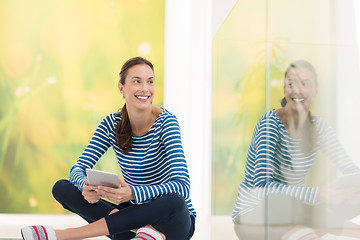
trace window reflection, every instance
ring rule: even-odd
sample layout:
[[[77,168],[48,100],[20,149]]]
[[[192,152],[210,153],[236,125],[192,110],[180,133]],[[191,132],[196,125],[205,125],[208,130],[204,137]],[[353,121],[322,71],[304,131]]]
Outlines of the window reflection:
[[[236,231],[240,239],[303,239],[319,239],[322,235],[331,233],[336,234],[359,235],[358,230],[344,228],[349,221],[360,214],[360,170],[349,157],[340,144],[334,131],[326,120],[310,111],[311,106],[319,91],[316,69],[306,60],[297,60],[290,64],[285,71],[284,82],[284,96],[281,102],[281,108],[270,110],[261,117],[255,127],[246,157],[245,176],[239,187],[235,205],[232,215]],[[343,177],[332,181],[321,186],[305,186],[309,171],[313,164],[319,151],[342,173]],[[320,223],[325,220],[328,224]]]

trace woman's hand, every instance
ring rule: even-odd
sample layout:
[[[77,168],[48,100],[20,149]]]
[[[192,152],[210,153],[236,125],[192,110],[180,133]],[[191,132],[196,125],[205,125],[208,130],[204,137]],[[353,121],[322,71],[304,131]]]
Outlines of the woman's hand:
[[[98,186],[95,190],[97,194],[101,197],[106,198],[112,202],[116,204],[118,204],[132,200],[134,200],[134,197],[131,189],[127,183],[122,179],[119,179],[120,184],[120,188],[114,188],[102,186]]]
[[[83,179],[85,186],[83,188],[82,194],[85,200],[92,204],[98,202],[101,197],[96,191],[96,190],[98,186],[90,186],[88,181],[87,179]]]

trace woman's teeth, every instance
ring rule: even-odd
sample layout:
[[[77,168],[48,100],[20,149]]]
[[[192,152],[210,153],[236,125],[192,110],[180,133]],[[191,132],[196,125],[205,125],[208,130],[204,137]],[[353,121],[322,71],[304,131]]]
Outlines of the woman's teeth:
[[[303,98],[299,99],[294,99],[296,98],[292,99],[296,102],[301,102],[305,100]]]
[[[140,99],[145,100],[149,97],[146,96],[135,96]]]

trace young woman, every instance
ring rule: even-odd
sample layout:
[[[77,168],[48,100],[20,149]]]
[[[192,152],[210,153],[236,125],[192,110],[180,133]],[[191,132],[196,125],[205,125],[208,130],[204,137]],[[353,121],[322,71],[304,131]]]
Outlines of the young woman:
[[[193,234],[196,214],[190,199],[190,182],[185,158],[181,141],[179,124],[175,116],[165,109],[159,108],[152,105],[152,101],[154,97],[154,77],[153,64],[139,56],[128,60],[122,67],[118,87],[126,102],[119,113],[112,113],[105,117],[97,128],[90,142],[70,171],[69,180],[60,180],[53,187],[53,197],[67,209],[79,215],[90,223],[84,227],[59,230],[55,230],[51,227],[35,226],[29,226],[22,229],[23,239],[79,239],[107,235],[112,239],[160,239],[179,240],[190,239]],[[113,188],[101,186],[91,186],[86,178],[85,169],[92,168],[109,147],[113,147],[124,179],[119,179],[121,188]]]
[[[241,227],[241,223],[254,221],[255,217],[262,220],[266,214],[259,205],[267,202],[270,211],[275,217],[286,214],[288,203],[294,199],[307,205],[317,204],[326,200],[324,189],[317,187],[308,187],[304,186],[307,174],[314,161],[317,152],[321,150],[337,167],[344,174],[360,173],[359,169],[351,161],[338,142],[334,132],[324,120],[311,114],[310,107],[318,92],[317,74],[314,68],[308,61],[299,60],[290,64],[285,73],[284,94],[281,108],[270,111],[263,115],[256,125],[247,155],[245,170],[245,177],[238,188],[238,194],[232,216],[234,222],[238,224],[238,234],[243,239],[258,239],[250,235],[255,233],[246,233],[247,229]],[[274,235],[269,231],[269,239],[280,239],[284,232]],[[280,216],[274,222],[281,222]],[[268,220],[273,218],[268,213]],[[277,210],[270,207],[277,206]]]

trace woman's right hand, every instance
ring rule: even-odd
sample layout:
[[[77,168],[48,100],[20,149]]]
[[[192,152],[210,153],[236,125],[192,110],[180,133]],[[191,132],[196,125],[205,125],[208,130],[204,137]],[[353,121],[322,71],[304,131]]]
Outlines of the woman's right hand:
[[[97,186],[93,186],[89,185],[89,183],[87,179],[83,179],[85,186],[83,186],[83,189],[82,194],[85,200],[92,204],[98,202],[101,197],[95,190],[96,188],[97,190]]]

